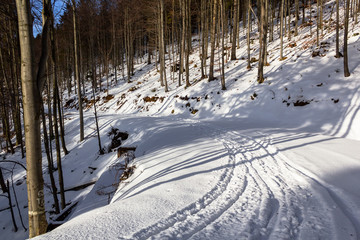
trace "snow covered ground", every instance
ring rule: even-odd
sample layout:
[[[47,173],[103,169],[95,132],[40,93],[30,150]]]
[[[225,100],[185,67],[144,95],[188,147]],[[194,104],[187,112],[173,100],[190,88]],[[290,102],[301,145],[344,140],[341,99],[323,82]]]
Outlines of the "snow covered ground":
[[[343,59],[334,59],[334,41],[333,22],[329,21],[319,48],[312,44],[315,36],[311,35],[308,27],[302,28],[299,36],[284,42],[286,60],[279,61],[278,39],[269,45],[269,66],[265,68],[266,83],[260,85],[256,83],[257,67],[255,62],[251,70],[246,70],[246,40],[242,39],[237,55],[239,59],[226,64],[226,91],[221,91],[219,80],[211,82],[200,80],[199,59],[196,49],[191,57],[191,88],[177,87],[177,80],[173,81],[168,71],[169,92],[165,94],[158,81],[159,77],[154,65],[138,64],[131,84],[121,81],[108,91],[114,98],[107,102],[102,98],[108,94],[103,92],[98,103],[100,132],[103,145],[108,144],[110,140],[107,134],[113,126],[129,133],[129,138],[123,142],[122,146],[136,146],[135,158],[130,164],[136,167],[133,176],[119,183],[119,163],[123,163],[123,157],[117,158],[116,153],[108,153],[99,157],[93,111],[90,107],[85,113],[85,141],[79,143],[78,115],[75,108],[66,108],[66,141],[70,154],[63,156],[63,164],[66,189],[93,181],[97,182],[81,191],[66,191],[67,202],[78,202],[63,225],[35,239],[286,239],[360,239],[360,130],[360,50],[359,25],[350,27],[349,40],[351,77],[343,78]],[[9,210],[0,211],[0,239],[25,239],[28,233],[21,230],[13,233]],[[27,206],[25,172],[17,166],[13,176],[20,206]],[[50,189],[45,187],[46,209],[51,210],[52,198]],[[50,183],[46,170],[46,159],[44,154],[44,171],[46,185]],[[22,215],[26,225],[27,219],[27,208],[21,208]],[[323,56],[311,57],[312,51],[320,50]],[[253,56],[257,57],[257,39],[253,47]],[[3,198],[0,203],[1,210],[8,205]],[[154,97],[154,102],[145,102],[144,97]],[[19,153],[6,159],[20,159]],[[13,168],[13,163],[6,163],[7,168]],[[296,47],[290,47],[288,43],[296,43]],[[8,172],[5,177],[11,177]],[[16,214],[18,225],[20,221]]]

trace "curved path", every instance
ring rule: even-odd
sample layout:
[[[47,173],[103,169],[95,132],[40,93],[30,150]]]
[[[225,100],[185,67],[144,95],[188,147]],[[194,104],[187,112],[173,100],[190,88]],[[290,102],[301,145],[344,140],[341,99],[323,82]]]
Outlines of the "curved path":
[[[221,142],[228,153],[228,166],[222,173],[216,186],[195,202],[152,225],[142,229],[131,236],[131,238],[142,239],[240,239],[338,239],[347,235],[351,239],[357,239],[357,222],[344,209],[339,199],[320,183],[304,174],[295,167],[291,166],[290,161],[271,144],[269,137],[256,141],[253,137],[242,135],[235,131],[229,132],[214,128],[214,126],[200,124],[204,132],[211,132],[211,136]],[[341,222],[333,216],[342,216]],[[337,229],[343,229],[340,237]]]

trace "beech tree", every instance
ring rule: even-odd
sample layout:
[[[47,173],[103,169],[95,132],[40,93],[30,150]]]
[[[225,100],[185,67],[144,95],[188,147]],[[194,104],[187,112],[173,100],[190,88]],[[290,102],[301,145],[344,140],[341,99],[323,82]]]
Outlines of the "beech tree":
[[[215,51],[215,40],[216,24],[217,10],[218,0],[212,0],[212,13],[211,30],[211,34],[210,39],[211,43],[210,60],[210,66],[208,82],[214,80],[214,69]]]
[[[345,14],[344,25],[344,45],[343,49],[344,53],[344,62],[343,60],[344,66],[344,75],[345,77],[349,77],[350,75],[350,73],[348,65],[348,51],[347,47],[348,43],[347,44],[348,33],[349,15],[350,4],[350,0],[346,0]]]
[[[78,56],[78,50],[77,29],[77,24],[76,5],[76,1],[74,0],[70,0],[72,1],[73,17],[73,22],[74,42],[74,52],[75,70],[75,74],[77,90],[78,99],[79,111],[79,116],[80,136],[80,141],[84,141],[84,123],[83,116],[82,101],[82,97],[80,79],[79,65]]]
[[[231,56],[231,60],[236,60],[236,41],[238,37],[238,21],[239,19],[238,14],[239,16],[238,9],[238,0],[234,0],[234,9],[233,26],[232,41]],[[221,4],[222,8],[223,7],[222,5],[224,4]]]
[[[336,51],[335,56],[336,58],[340,58],[339,43],[339,0],[336,0]]]
[[[260,0],[260,32],[259,43],[260,47],[259,54],[258,77],[257,81],[262,84],[264,81],[264,75],[263,70],[264,66],[266,63],[266,58],[267,52],[266,54],[267,36],[267,25],[268,27],[267,20],[267,8],[268,0]]]
[[[19,35],[21,55],[21,74],[23,101],[26,152],[27,172],[28,209],[29,221],[29,238],[42,234],[46,232],[47,224],[44,201],[44,182],[42,174],[42,162],[41,139],[40,125],[41,101],[41,94],[44,87],[46,62],[48,57],[48,45],[51,4],[49,0],[43,0],[43,18],[42,41],[41,47],[42,51],[38,67],[36,65],[33,48],[33,36],[31,14],[30,1],[24,0],[16,0],[18,19]]]

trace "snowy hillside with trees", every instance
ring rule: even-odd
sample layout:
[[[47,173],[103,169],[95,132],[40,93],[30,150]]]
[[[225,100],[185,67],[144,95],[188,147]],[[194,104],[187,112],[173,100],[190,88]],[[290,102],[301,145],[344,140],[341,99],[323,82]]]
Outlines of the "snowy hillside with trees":
[[[41,208],[29,207],[27,184],[29,180],[29,160],[22,157],[22,145],[12,146],[17,140],[15,123],[8,131],[11,136],[7,139],[6,113],[10,113],[11,98],[5,77],[0,77],[2,110],[0,167],[1,171],[0,239],[26,239],[30,236],[36,239],[309,239],[360,239],[360,46],[359,1],[339,1],[339,34],[337,39],[336,8],[338,1],[240,1],[236,0],[188,1],[136,1],[131,3],[120,1],[102,1],[110,5],[93,7],[94,1],[67,2],[56,32],[58,49],[50,48],[49,66],[58,61],[58,70],[48,66],[42,97],[41,131],[42,161],[39,166],[43,179],[43,191],[34,192]],[[143,22],[144,32],[140,33],[141,19],[131,17],[130,9],[142,14],[141,3],[154,19]],[[71,63],[77,45],[70,47],[80,35],[80,66]],[[42,222],[29,233],[29,220],[41,214],[46,217]],[[72,36],[74,12],[78,13],[80,29],[77,37]],[[5,62],[0,67],[7,74],[12,65]],[[35,234],[46,222],[45,233]],[[351,4],[350,15],[346,18],[346,7]],[[343,63],[348,58],[348,77]],[[111,9],[120,9],[122,15],[116,15]],[[42,43],[36,37],[34,45],[40,47]],[[21,118],[23,128],[27,123]],[[348,28],[343,24],[349,19]],[[259,28],[268,33],[263,35]],[[347,53],[342,50],[346,44]],[[83,118],[83,131],[80,123]]]

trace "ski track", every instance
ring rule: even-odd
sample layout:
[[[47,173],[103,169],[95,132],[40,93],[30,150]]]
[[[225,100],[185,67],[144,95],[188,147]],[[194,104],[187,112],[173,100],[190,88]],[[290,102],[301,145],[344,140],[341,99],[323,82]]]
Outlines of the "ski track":
[[[207,124],[199,126],[204,132],[208,132],[211,137],[221,142],[229,154],[228,161],[216,185],[200,199],[166,218],[133,234],[129,239],[222,239],[334,239],[334,222],[329,211],[332,207],[327,205],[323,195],[316,192],[314,186],[324,188],[319,182],[309,177],[288,163],[288,159],[277,151],[275,147],[271,145],[271,138],[265,137],[260,140],[234,132],[223,131]],[[357,231],[357,221],[346,210],[337,196],[332,192],[326,189],[332,199],[331,204],[336,204]],[[354,238],[349,237],[349,239],[357,239],[356,231]]]

